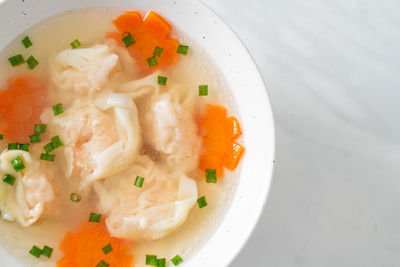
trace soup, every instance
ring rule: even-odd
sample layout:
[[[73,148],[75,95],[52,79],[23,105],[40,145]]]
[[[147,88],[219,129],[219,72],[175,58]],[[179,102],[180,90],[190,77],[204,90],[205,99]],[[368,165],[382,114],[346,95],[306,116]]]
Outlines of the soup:
[[[244,150],[239,140],[241,132],[229,92],[210,59],[188,38],[172,27],[168,21],[155,12],[144,12],[103,9],[88,9],[74,11],[51,18],[33,27],[14,41],[1,53],[0,84],[3,89],[0,93],[0,174],[3,180],[0,186],[0,197],[2,244],[24,264],[68,266],[143,266],[147,264],[172,265],[188,259],[208,240],[229,206],[238,176],[237,166]]]

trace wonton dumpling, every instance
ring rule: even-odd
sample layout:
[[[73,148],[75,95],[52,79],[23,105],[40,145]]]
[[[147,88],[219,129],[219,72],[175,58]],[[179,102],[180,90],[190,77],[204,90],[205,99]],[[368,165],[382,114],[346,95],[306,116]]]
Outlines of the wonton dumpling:
[[[2,182],[0,184],[0,208],[4,219],[12,221],[17,220],[22,226],[28,226],[36,222],[49,204],[54,198],[54,191],[45,174],[40,171],[40,164],[37,160],[33,160],[28,152],[17,150],[11,150],[9,151],[4,151],[0,157],[0,174],[2,178],[6,173],[11,175],[16,178],[15,184],[12,186]],[[22,157],[25,168],[19,172],[15,172],[10,162],[18,156]]]
[[[197,187],[195,181],[189,178],[182,173],[168,173],[164,170],[159,169],[147,156],[139,156],[132,167],[114,177],[93,183],[95,190],[100,200],[100,208],[107,216],[106,222],[108,229],[112,235],[120,238],[141,239],[158,239],[163,237],[181,225],[186,219],[189,212],[197,200]],[[133,185],[136,175],[144,177],[142,189]]]
[[[101,179],[114,174],[128,167],[135,157],[141,144],[140,131],[136,106],[128,95],[121,94],[107,94],[99,97],[92,102],[75,102],[73,106],[65,111],[63,114],[53,118],[55,124],[59,126],[62,130],[60,134],[65,146],[65,152],[67,160],[68,174],[69,177],[74,170],[82,177],[83,181],[82,186],[85,186],[90,182],[97,179]],[[45,121],[50,116],[43,116]]]
[[[104,85],[107,81],[110,73],[116,65],[119,59],[118,55],[114,54],[107,45],[95,45],[95,46],[88,48],[67,49],[60,52],[54,59],[50,60],[50,67],[52,80],[58,88],[66,90],[73,90],[79,93],[87,93],[87,91],[99,91],[102,85]]]

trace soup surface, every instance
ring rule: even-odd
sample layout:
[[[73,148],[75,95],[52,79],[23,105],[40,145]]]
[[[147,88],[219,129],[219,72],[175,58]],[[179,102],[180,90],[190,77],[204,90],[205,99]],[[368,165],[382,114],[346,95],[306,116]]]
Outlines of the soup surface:
[[[112,266],[146,266],[146,255],[156,255],[158,260],[165,258],[168,266],[174,266],[170,260],[178,254],[185,262],[211,237],[229,207],[238,179],[238,163],[244,150],[240,140],[241,131],[230,92],[212,62],[190,38],[179,32],[179,25],[173,25],[155,12],[97,8],[73,11],[48,19],[23,33],[0,53],[0,135],[0,174],[3,180],[0,185],[1,233],[1,245],[25,265],[46,266],[86,266],[104,261]],[[46,250],[44,246],[53,249],[50,258]],[[39,255],[34,255],[33,246],[37,246]],[[113,248],[106,253],[103,248],[108,245]]]

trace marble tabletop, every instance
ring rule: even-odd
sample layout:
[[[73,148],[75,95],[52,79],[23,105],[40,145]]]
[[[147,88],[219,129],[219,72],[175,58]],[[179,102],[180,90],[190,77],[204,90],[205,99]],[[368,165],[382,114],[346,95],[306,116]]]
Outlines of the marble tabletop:
[[[400,1],[396,0],[250,0],[203,0],[228,22],[244,42],[255,60],[267,85],[276,123],[277,147],[275,173],[267,204],[255,231],[242,251],[232,263],[231,267],[262,266],[279,267],[283,266],[354,267],[400,266],[400,27]]]

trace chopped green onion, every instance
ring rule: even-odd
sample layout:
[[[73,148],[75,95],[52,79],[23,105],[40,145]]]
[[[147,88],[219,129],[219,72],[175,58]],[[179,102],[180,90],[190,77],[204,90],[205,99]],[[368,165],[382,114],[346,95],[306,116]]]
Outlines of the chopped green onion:
[[[28,152],[29,150],[29,143],[24,143],[26,144],[18,144],[18,149],[24,151]]]
[[[81,198],[80,194],[73,192],[75,193],[71,193],[70,196],[70,200],[73,202],[78,202],[82,199]]]
[[[179,45],[178,50],[177,48],[177,53],[180,54],[186,55],[188,52],[189,46],[185,45]]]
[[[157,265],[155,266],[160,267],[165,267],[166,265],[166,259],[164,258],[160,258],[162,259],[157,259]]]
[[[43,147],[46,152],[47,153],[48,153],[52,152],[55,148],[52,142],[51,142],[47,144]]]
[[[198,199],[197,201],[199,208],[202,208],[208,205],[207,201],[206,200],[205,196],[203,196],[199,198]]]
[[[161,57],[163,50],[163,48],[156,46],[154,50],[153,55],[156,56]]]
[[[54,148],[56,148],[60,147],[64,145],[61,140],[59,136],[55,136],[51,138],[51,143],[53,144]]]
[[[167,81],[167,77],[159,76],[158,77],[158,84],[163,85],[165,86]]]
[[[42,160],[49,161],[53,162],[55,160],[55,156],[54,154],[42,153],[41,152],[40,159]]]
[[[31,143],[36,143],[41,141],[41,139],[40,134],[36,134],[29,136],[29,138]]]
[[[205,170],[206,176],[206,182],[209,183],[215,183],[217,182],[216,171],[215,169],[207,169]]]
[[[16,158],[11,161],[11,164],[16,172],[18,172],[25,168],[25,167],[22,160],[18,155]]]
[[[135,180],[134,185],[141,188],[143,186],[144,178],[140,176],[137,176]]]
[[[107,263],[103,260],[102,260],[95,266],[98,267],[107,267],[110,265]]]
[[[179,255],[176,255],[175,257],[171,259],[171,261],[175,266],[181,263],[183,260]]]
[[[107,244],[106,246],[102,247],[102,249],[105,255],[106,255],[112,251],[113,250],[111,244]]]
[[[32,55],[27,59],[26,63],[27,62],[29,69],[33,69],[40,63],[36,60],[37,59],[32,56]]]
[[[38,247],[34,245],[29,252],[30,254],[38,258],[39,258],[42,252],[42,250]]]
[[[152,56],[154,57],[147,58],[147,62],[150,69],[151,68],[159,64],[158,63],[158,62],[155,56]]]
[[[10,185],[14,185],[16,178],[13,176],[9,174],[5,174],[3,178],[3,182],[4,182]]]
[[[63,112],[63,107],[61,103],[58,104],[53,106],[53,111],[55,116],[56,116],[63,113],[64,111]]]
[[[208,85],[199,85],[199,96],[207,96],[208,94]]]
[[[4,138],[3,134],[0,134],[0,140],[3,140]]]
[[[12,57],[8,58],[8,60],[13,67],[20,65],[24,63],[25,63],[25,61],[22,55],[21,54],[17,54],[19,55],[16,55]]]
[[[53,248],[49,247],[46,245],[45,245],[42,250],[41,254],[49,258],[51,257],[53,250]]]
[[[102,215],[97,213],[90,213],[89,222],[94,222],[99,223]]]
[[[9,143],[8,146],[8,150],[14,150],[18,149],[18,145],[20,144],[16,143]]]
[[[122,40],[125,45],[127,48],[134,44],[136,42],[132,36],[131,33],[127,32],[124,32],[122,35]]]
[[[30,48],[28,47],[32,46],[32,43],[29,37],[27,36],[25,37],[20,41],[23,43],[23,44],[25,48]]]
[[[81,44],[78,39],[75,39],[74,41],[70,43],[71,47],[74,49],[80,46]]]
[[[157,256],[155,255],[146,255],[146,265],[158,266],[157,265]]]
[[[35,124],[34,129],[34,134],[36,134],[45,133],[47,128],[47,124]]]

